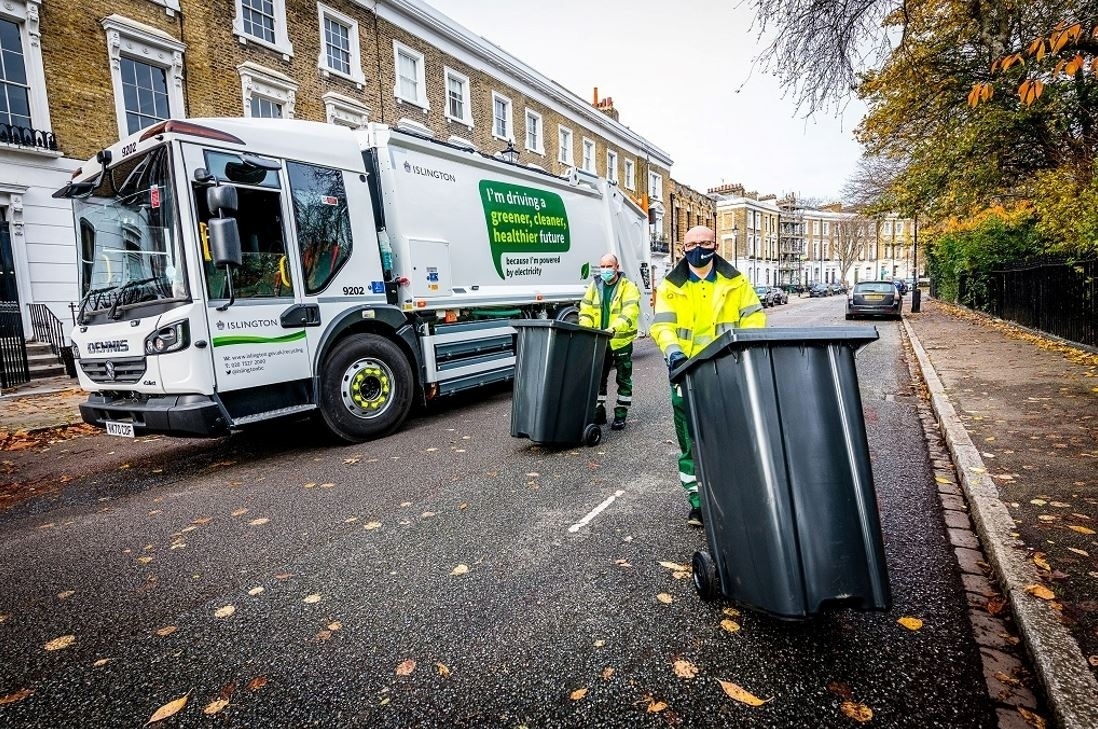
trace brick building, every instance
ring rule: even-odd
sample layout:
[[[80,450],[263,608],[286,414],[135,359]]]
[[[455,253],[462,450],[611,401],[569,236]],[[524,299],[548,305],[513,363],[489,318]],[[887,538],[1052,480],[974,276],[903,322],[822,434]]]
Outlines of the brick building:
[[[75,251],[69,202],[49,197],[81,162],[121,137],[169,117],[252,116],[299,118],[353,126],[374,122],[422,127],[438,138],[470,144],[489,154],[512,148],[520,161],[561,175],[574,166],[614,180],[640,204],[652,207],[653,229],[662,229],[663,203],[672,191],[669,154],[621,123],[610,99],[585,101],[500,48],[459,25],[420,0],[307,0],[235,0],[231,3],[200,0],[8,0],[0,6],[0,35],[16,64],[4,64],[0,85],[16,102],[0,118],[0,228],[11,254],[14,285],[8,286],[22,304],[44,303],[68,324],[68,303],[76,298]]]

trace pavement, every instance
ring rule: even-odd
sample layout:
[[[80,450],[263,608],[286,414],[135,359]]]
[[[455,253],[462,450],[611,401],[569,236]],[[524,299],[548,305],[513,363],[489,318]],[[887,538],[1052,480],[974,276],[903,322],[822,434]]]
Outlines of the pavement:
[[[905,315],[904,327],[938,427],[950,453],[960,491],[993,572],[992,576],[1009,609],[1044,690],[1058,727],[1098,727],[1098,489],[1098,354],[926,297],[921,313]],[[8,450],[35,439],[85,431],[76,406],[85,398],[73,380],[62,377],[33,383],[0,395],[0,448]],[[942,492],[953,486],[936,477]]]

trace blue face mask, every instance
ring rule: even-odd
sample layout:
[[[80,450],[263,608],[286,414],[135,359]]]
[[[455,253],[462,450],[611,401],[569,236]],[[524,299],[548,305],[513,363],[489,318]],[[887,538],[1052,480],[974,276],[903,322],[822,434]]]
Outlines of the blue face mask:
[[[704,267],[712,258],[715,254],[715,249],[708,249],[698,246],[684,252],[690,265],[696,268]]]
[[[614,279],[618,272],[612,267],[602,267],[600,271],[600,275],[602,279],[605,283],[610,283]]]

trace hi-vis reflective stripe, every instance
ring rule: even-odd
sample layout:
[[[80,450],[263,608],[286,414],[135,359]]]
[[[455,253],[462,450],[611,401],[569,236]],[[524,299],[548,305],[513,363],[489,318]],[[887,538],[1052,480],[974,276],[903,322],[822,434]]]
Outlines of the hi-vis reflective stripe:
[[[631,404],[632,400],[632,396],[625,396],[619,395],[617,398],[617,404]]]
[[[632,298],[634,299],[623,300],[621,303],[623,308],[632,305],[639,305],[640,299],[638,298]]]
[[[740,317],[743,318],[763,309],[763,308],[760,304],[756,304],[744,308],[740,310]]]
[[[655,315],[653,319],[653,323],[677,323],[677,314],[673,312],[663,312]]]
[[[605,403],[607,399],[607,395],[598,395],[597,399],[597,403],[599,404],[603,404]]]
[[[689,341],[693,339],[693,333],[692,329],[684,328],[676,328],[676,336],[682,341]]]
[[[694,474],[687,474],[680,471],[679,473],[680,481],[684,484],[694,484],[698,481]]]
[[[719,335],[724,333],[730,331],[737,329],[737,324],[728,322],[721,322],[716,325],[716,333]]]

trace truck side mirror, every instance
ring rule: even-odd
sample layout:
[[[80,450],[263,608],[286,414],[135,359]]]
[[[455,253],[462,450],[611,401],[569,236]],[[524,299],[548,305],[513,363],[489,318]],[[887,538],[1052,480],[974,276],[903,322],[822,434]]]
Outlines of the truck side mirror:
[[[217,185],[206,189],[207,205],[212,216],[223,217],[227,215],[231,215],[237,211],[238,205],[238,199],[236,187],[229,185]]]
[[[235,218],[229,217],[227,218],[213,218],[208,221],[208,233],[212,259],[216,267],[223,268],[228,266],[239,267],[242,263],[242,250],[237,222]],[[223,188],[210,188],[214,189],[225,189]]]

